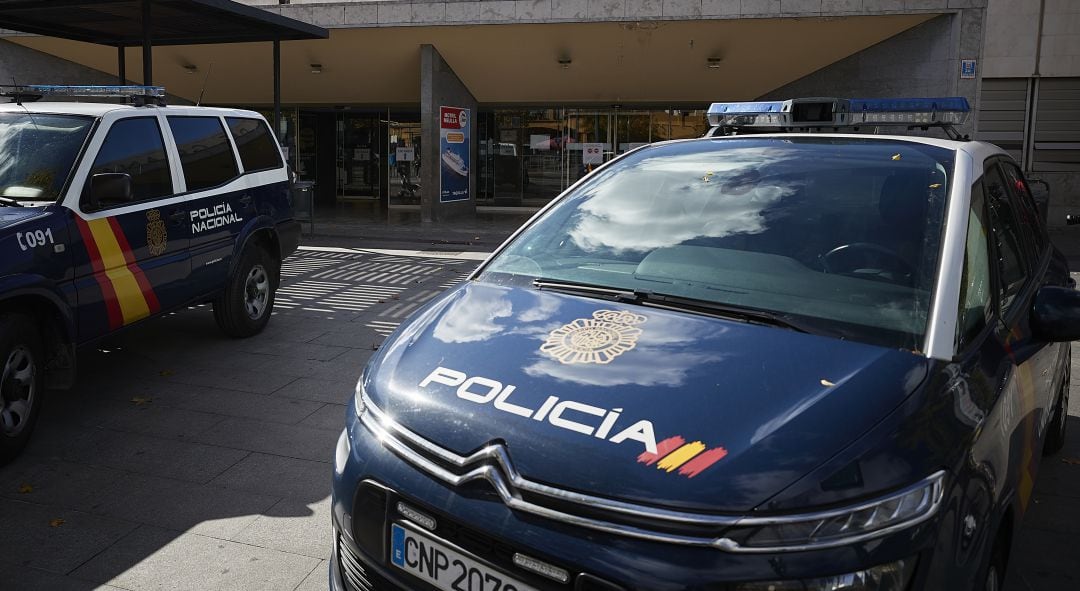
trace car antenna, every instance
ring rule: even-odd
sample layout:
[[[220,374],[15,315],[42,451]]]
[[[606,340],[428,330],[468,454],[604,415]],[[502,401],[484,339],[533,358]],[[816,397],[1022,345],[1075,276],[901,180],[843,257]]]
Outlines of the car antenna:
[[[17,105],[21,107],[25,111],[31,122],[34,126],[36,130],[38,127],[34,118],[32,114],[27,107],[23,104],[22,99],[22,95],[18,93],[18,85],[16,81],[15,76],[12,76],[12,81],[13,85],[16,89],[14,98]]]
[[[203,98],[209,76],[212,71],[213,64],[214,63],[210,62],[206,75],[205,74],[204,79],[197,102],[196,101],[196,106],[200,106]]]

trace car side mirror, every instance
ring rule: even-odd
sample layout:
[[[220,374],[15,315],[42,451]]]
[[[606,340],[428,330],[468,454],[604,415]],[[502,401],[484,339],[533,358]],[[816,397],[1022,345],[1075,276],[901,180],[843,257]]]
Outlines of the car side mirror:
[[[89,197],[91,205],[98,207],[127,203],[134,201],[131,175],[124,173],[99,173],[92,175],[90,182],[90,192]]]
[[[1032,314],[1032,328],[1037,337],[1050,342],[1062,342],[1080,340],[1080,291],[1064,287],[1050,286],[1044,286],[1036,293]]]

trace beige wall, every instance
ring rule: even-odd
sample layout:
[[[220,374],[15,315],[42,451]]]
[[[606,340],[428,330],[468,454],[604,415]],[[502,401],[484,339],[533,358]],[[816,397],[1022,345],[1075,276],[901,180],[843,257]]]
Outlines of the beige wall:
[[[1080,76],[1080,0],[988,0],[987,19],[982,74],[986,77],[1029,77],[1035,75],[1062,77]],[[1042,15],[1040,37],[1040,11]]]

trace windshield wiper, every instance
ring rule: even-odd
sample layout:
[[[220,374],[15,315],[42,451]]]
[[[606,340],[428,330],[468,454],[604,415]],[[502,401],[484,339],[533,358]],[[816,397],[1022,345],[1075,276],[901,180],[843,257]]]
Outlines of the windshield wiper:
[[[533,283],[537,288],[584,296],[598,297],[609,300],[657,308],[683,311],[762,325],[773,326],[810,334],[832,334],[831,332],[798,320],[790,315],[771,311],[714,302],[700,299],[653,292],[649,290],[630,290],[584,283],[542,278],[537,278]]]
[[[24,207],[18,200],[8,197],[0,196],[0,205],[4,205],[14,207]]]

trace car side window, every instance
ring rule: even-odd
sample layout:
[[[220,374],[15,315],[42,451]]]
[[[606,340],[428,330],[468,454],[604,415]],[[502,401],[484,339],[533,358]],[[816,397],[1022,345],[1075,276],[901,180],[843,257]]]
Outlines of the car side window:
[[[1047,245],[1047,239],[1044,233],[1038,210],[1038,206],[1019,168],[1013,162],[1001,161],[1001,168],[1005,178],[1007,187],[1022,224],[1021,229],[1032,245],[1033,263],[1037,261]]]
[[[991,166],[986,169],[983,180],[983,185],[996,254],[999,279],[999,300],[1003,317],[1010,308],[1015,298],[1023,288],[1028,276],[1029,271],[1027,263],[1029,259],[1025,250],[1024,241],[1021,236],[1019,220],[1009,201],[1004,179],[997,166]]]
[[[990,266],[988,227],[986,221],[986,211],[982,189],[978,188],[972,192],[966,240],[964,265],[960,289],[956,350],[960,351],[976,337],[989,322],[992,315],[992,303],[993,299]]]
[[[276,169],[282,166],[281,156],[276,143],[266,123],[258,119],[230,117],[226,119],[239,153],[245,173],[263,170]]]
[[[173,193],[172,179],[163,137],[156,117],[137,117],[117,120],[110,128],[91,168],[90,175],[105,173],[125,173],[131,177],[133,201],[141,201],[163,197]]]
[[[221,185],[237,177],[239,172],[233,150],[220,119],[216,117],[178,116],[169,116],[168,121],[177,145],[188,191],[193,192]]]

